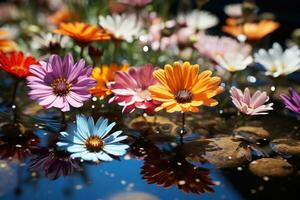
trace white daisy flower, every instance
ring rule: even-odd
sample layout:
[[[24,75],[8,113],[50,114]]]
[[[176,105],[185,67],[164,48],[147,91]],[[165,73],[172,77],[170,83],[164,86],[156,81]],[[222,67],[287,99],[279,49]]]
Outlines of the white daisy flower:
[[[141,35],[142,31],[142,27],[141,26],[139,22],[138,24],[136,17],[133,15],[120,15],[114,14],[116,15],[109,15],[105,17],[103,16],[99,16],[99,24],[105,29],[112,34],[115,39],[120,40],[126,40],[127,42],[131,42],[136,38],[137,38]]]
[[[281,75],[287,75],[292,73],[296,71],[300,68],[300,51],[298,47],[299,46],[296,46],[289,48],[284,51],[283,50],[279,43],[275,43],[271,46],[273,47],[267,51],[265,49],[261,49],[254,55],[255,59],[255,63],[256,62],[260,64],[264,67],[266,71],[266,75],[270,75],[274,77],[277,77]]]
[[[206,11],[203,11],[195,10],[190,13],[185,15],[183,14],[179,15],[178,19],[177,19],[180,24],[184,24],[189,28],[193,29],[195,32],[201,30],[205,30],[210,28],[218,24],[218,18],[214,15]]]
[[[219,66],[228,71],[233,72],[244,70],[247,66],[253,62],[253,58],[250,56],[239,53],[240,54],[231,54],[217,55],[215,59]]]
[[[47,49],[54,46],[58,46],[58,45],[62,48],[70,47],[70,45],[72,45],[70,40],[68,37],[52,33],[48,33],[42,32],[44,33],[41,33],[32,37],[31,47],[34,49]]]

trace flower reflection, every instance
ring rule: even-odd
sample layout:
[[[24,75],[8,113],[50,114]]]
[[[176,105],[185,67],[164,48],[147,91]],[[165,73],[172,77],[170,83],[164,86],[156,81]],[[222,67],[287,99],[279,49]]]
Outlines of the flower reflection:
[[[32,130],[25,128],[22,124],[16,123],[17,124],[12,124],[8,123],[10,124],[6,124],[1,127],[0,140],[0,157],[1,159],[5,159],[22,160],[32,155],[37,148],[37,146],[39,143],[39,137],[34,134]]]
[[[30,170],[34,171],[38,171],[40,170],[44,171],[46,177],[50,179],[56,179],[61,176],[68,176],[74,173],[74,171],[79,171],[83,170],[80,165],[80,163],[79,159],[73,159],[71,158],[69,153],[64,151],[60,151],[53,148],[42,148],[37,151],[37,156],[31,159],[30,168]]]
[[[176,185],[178,189],[179,189],[185,192],[190,192],[198,194],[208,192],[214,192],[212,187],[214,184],[212,180],[209,175],[209,170],[192,164],[186,160],[186,157],[181,150],[181,147],[172,148],[169,150],[164,149],[162,150],[157,147],[153,144],[144,140],[137,142],[132,145],[133,153],[137,153],[137,157],[143,156],[144,164],[141,171],[142,178],[146,180],[150,184],[156,184],[163,187],[167,188]],[[140,148],[135,148],[136,145]],[[141,141],[143,145],[139,144]]]

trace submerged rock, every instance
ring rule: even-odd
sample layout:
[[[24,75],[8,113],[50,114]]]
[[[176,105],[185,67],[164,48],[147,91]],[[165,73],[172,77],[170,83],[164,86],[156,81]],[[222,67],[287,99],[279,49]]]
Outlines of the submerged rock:
[[[238,141],[234,141],[232,137],[226,136],[228,137],[221,137],[208,140],[212,142],[209,144],[215,147],[213,151],[207,151],[204,156],[209,162],[215,165],[219,168],[225,168],[236,167],[247,162],[247,158],[250,153],[251,153],[248,149],[240,148],[239,149],[239,145],[242,143]]]
[[[244,137],[246,136],[250,138],[253,137],[252,140],[259,139],[265,138],[269,136],[269,132],[263,128],[262,127],[248,126],[241,126],[234,130],[234,134],[237,135],[239,135]]]
[[[292,174],[294,170],[292,165],[285,160],[280,158],[261,158],[250,163],[249,168],[250,171],[254,174],[261,177],[267,176],[274,177],[283,177],[288,176]]]
[[[271,142],[271,146],[273,150],[281,155],[289,157],[290,156],[296,155],[300,155],[300,140],[298,140],[290,138],[284,138],[280,139],[276,139],[272,141]]]

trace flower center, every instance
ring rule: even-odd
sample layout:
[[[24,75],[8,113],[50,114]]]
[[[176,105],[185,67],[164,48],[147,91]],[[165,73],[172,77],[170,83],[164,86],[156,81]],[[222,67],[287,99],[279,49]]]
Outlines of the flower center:
[[[145,100],[151,101],[150,100],[152,99],[151,96],[150,92],[146,89],[145,90],[138,88],[140,89],[136,89],[136,91],[139,97]]]
[[[72,84],[71,84],[64,78],[57,78],[59,79],[55,79],[52,83],[51,86],[53,89],[53,93],[58,96],[65,96],[70,92]]]
[[[95,135],[94,136],[90,136],[85,142],[85,145],[88,151],[89,150],[91,152],[97,152],[101,151],[104,145],[104,142],[99,136]]]
[[[180,103],[187,103],[191,102],[193,98],[193,95],[189,90],[183,89],[181,90],[180,90],[176,93],[174,97],[177,102]]]

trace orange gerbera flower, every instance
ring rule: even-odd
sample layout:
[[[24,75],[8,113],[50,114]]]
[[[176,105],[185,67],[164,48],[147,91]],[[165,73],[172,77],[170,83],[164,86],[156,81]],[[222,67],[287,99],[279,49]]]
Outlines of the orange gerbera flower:
[[[173,112],[178,111],[185,112],[189,111],[194,112],[198,112],[198,106],[204,105],[205,106],[215,106],[219,103],[212,98],[223,91],[223,87],[219,86],[221,79],[220,77],[211,77],[212,73],[210,70],[203,71],[202,73],[198,74],[199,70],[199,64],[191,65],[188,61],[181,64],[178,62],[176,62],[172,65],[168,64],[162,69],[156,70],[153,74],[161,84],[150,86],[149,90],[151,93],[153,99],[162,102],[160,106],[156,108],[156,112],[165,108],[167,112]]]
[[[82,43],[89,43],[94,41],[98,41],[109,40],[111,35],[102,28],[97,26],[91,25],[81,22],[75,22],[73,23],[61,23],[59,24],[59,28],[54,31],[56,33],[66,35],[72,38],[77,42]]]
[[[8,39],[8,35],[9,33],[3,29],[0,29],[0,51],[8,52],[13,51],[17,49],[17,47],[16,43],[12,40]]]
[[[0,68],[1,68],[12,75],[18,78],[23,78],[28,76],[29,74],[29,66],[33,64],[37,64],[37,61],[31,56],[26,56],[21,52],[12,52],[8,53],[0,52]]]
[[[97,82],[95,86],[89,89],[89,92],[95,96],[101,97],[99,98],[102,99],[103,99],[111,94],[111,92],[107,85],[108,82],[114,81],[115,72],[120,71],[127,71],[128,69],[128,65],[126,64],[118,66],[119,65],[113,64],[109,64],[111,65],[102,65],[100,69],[100,67],[96,67],[93,69],[92,76]]]
[[[59,24],[65,22],[69,22],[73,20],[79,19],[78,15],[77,15],[73,12],[71,11],[67,8],[63,8],[59,10],[58,10],[48,17],[49,20],[54,24]]]
[[[257,23],[250,23],[238,24],[236,20],[237,19],[230,18],[226,20],[228,25],[222,27],[223,31],[232,35],[236,37],[242,34],[246,36],[248,40],[259,40],[274,31],[280,26],[279,23],[269,20],[263,20]]]

